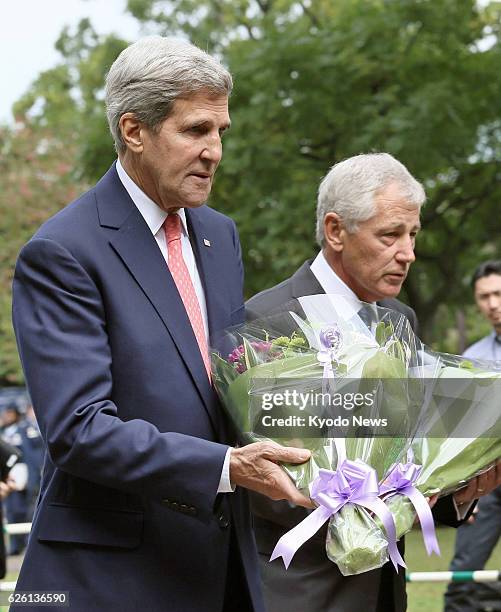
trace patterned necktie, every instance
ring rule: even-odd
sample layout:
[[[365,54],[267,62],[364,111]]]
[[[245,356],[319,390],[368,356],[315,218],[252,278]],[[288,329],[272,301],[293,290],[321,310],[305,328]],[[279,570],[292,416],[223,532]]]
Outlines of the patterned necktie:
[[[200,305],[187,267],[182,254],[181,235],[181,220],[178,214],[169,214],[164,223],[164,228],[168,250],[168,266],[184,305],[187,313],[202,356],[209,380],[211,379],[208,348]]]

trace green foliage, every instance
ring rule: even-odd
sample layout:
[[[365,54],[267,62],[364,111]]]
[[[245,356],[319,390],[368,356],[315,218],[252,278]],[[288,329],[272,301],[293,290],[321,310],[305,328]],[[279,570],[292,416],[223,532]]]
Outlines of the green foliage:
[[[17,384],[23,383],[11,322],[11,288],[15,261],[19,251],[41,224],[50,216],[76,197],[86,186],[76,181],[70,165],[76,154],[75,145],[60,133],[56,136],[48,128],[26,125],[15,129],[0,128],[0,333],[0,383]]]
[[[106,74],[117,55],[127,46],[128,42],[113,35],[98,36],[87,19],[82,19],[73,35],[66,27],[55,44],[62,57],[64,62],[50,70],[41,73],[29,90],[14,106],[14,113],[18,121],[25,122],[36,127],[45,127],[72,140],[76,146],[72,162],[78,176],[93,180],[105,172],[115,157],[114,146],[109,134],[106,120],[104,102],[104,83]]]
[[[497,210],[500,165],[497,157],[486,155],[487,147],[479,151],[479,132],[483,126],[494,125],[498,117],[495,91],[499,91],[499,46],[480,53],[473,46],[483,31],[483,21],[469,2],[338,2],[327,20],[319,19],[316,27],[306,15],[279,27],[273,22],[260,40],[235,41],[226,52],[229,64],[235,76],[235,93],[232,100],[233,133],[229,135],[225,158],[212,201],[234,215],[239,223],[246,255],[247,287],[250,294],[283,279],[306,258],[314,255],[313,241],[315,194],[320,179],[332,164],[350,155],[373,150],[389,150],[426,183],[430,198],[424,212],[424,242],[418,242],[418,263],[408,282],[408,295],[423,323],[425,334],[430,338],[433,315],[439,303],[465,300],[467,294],[461,281],[476,261],[499,248],[496,237],[501,220]],[[491,141],[498,141],[499,135],[490,130]]]
[[[432,340],[440,323],[435,316],[439,304],[460,304],[471,299],[466,279],[477,262],[500,252],[501,217],[498,213],[501,133],[497,99],[500,88],[499,3],[492,3],[481,12],[472,0],[406,1],[346,0],[334,3],[325,1],[170,2],[135,0],[128,6],[140,20],[158,23],[161,33],[186,32],[192,40],[221,54],[234,75],[235,87],[231,103],[233,126],[225,141],[225,155],[210,202],[232,215],[238,223],[244,248],[248,296],[283,279],[317,251],[313,241],[316,192],[319,181],[333,163],[351,155],[380,149],[392,153],[425,183],[429,198],[423,213],[424,231],[418,241],[417,258],[406,286],[407,299],[417,309],[425,339]]]
[[[318,250],[314,240],[316,193],[320,179],[336,161],[361,152],[388,151],[402,161],[426,186],[429,200],[422,213],[424,230],[418,239],[417,256],[404,292],[420,318],[424,339],[441,341],[448,335],[437,312],[442,305],[459,306],[471,301],[467,278],[479,260],[500,255],[501,119],[499,115],[501,2],[491,2],[483,9],[470,0],[128,0],[128,10],[152,31],[186,36],[201,47],[217,54],[234,74],[235,87],[231,102],[232,128],[224,141],[224,155],[210,203],[235,218],[240,229],[246,268],[246,294],[251,295],[284,279]],[[106,170],[115,155],[104,117],[103,86],[106,71],[127,42],[114,35],[98,36],[86,19],[74,31],[64,30],[56,44],[62,56],[61,64],[41,74],[15,106],[16,117],[40,139],[46,130],[62,149],[61,159],[70,164],[69,178],[93,182]],[[53,211],[54,202],[48,203],[36,193],[44,218]]]

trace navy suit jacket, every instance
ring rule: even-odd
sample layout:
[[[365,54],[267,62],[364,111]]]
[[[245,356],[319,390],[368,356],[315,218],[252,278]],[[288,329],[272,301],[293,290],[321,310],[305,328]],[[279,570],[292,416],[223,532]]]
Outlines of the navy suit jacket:
[[[38,505],[26,556],[18,582],[18,590],[69,590],[71,610],[221,610],[223,601],[231,530],[237,539],[252,605],[261,610],[256,558],[246,496],[242,489],[227,495],[216,495],[227,445],[232,443],[215,392],[211,386],[184,306],[153,235],[120,181],[114,165],[95,187],[46,222],[20,253],[14,280],[13,320],[25,376],[47,452]],[[234,222],[206,206],[186,210],[190,236],[206,296],[210,332],[241,322],[244,314],[242,291],[243,274],[239,241]]]

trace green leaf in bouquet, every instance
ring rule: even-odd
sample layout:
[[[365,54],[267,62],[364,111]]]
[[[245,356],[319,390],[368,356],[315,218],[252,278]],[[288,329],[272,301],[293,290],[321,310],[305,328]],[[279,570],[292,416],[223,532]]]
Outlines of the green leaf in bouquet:
[[[321,376],[322,370],[314,354],[307,353],[286,359],[280,359],[266,363],[262,363],[246,370],[229,383],[227,389],[218,389],[221,396],[224,408],[238,430],[245,434],[254,432],[254,427],[261,417],[261,411],[253,410],[250,399],[251,382],[255,379],[269,381],[270,391],[274,388],[276,380],[287,378],[292,379],[306,377],[314,378]]]
[[[362,377],[371,379],[392,378],[404,378],[407,376],[407,372],[405,364],[402,360],[386,353],[384,351],[380,350],[365,362],[362,373]]]
[[[238,374],[235,368],[217,353],[213,352],[211,355],[211,358],[213,370],[213,376],[216,383],[222,384],[226,387],[234,381],[238,376]]]
[[[424,467],[416,484],[418,489],[425,495],[442,494],[456,490],[461,485],[469,480],[501,457],[501,439],[497,438],[480,437],[475,439],[455,438],[429,438],[416,442],[413,446],[417,463],[421,462]]]
[[[386,349],[385,348],[387,354],[397,359],[403,363],[403,364],[407,364],[407,359],[406,352],[404,348],[404,344],[396,339],[387,344]]]
[[[393,324],[390,321],[388,324],[381,320],[376,326],[375,333],[375,337],[377,342],[381,347],[385,346],[388,341],[393,337],[395,332]]]
[[[360,458],[366,463],[376,470],[378,481],[380,481],[385,477],[392,466],[401,459],[402,455],[406,449],[408,444],[407,440],[403,438],[380,437],[368,438],[346,438],[346,455],[348,459],[353,460]]]
[[[290,340],[288,336],[281,336],[272,340],[272,346],[286,348],[288,345]]]
[[[417,440],[413,442],[414,462],[423,465],[423,470],[417,480],[416,485],[423,495],[428,496],[438,494],[442,495],[457,490],[459,483],[465,483],[487,466],[491,464],[501,456],[501,441],[497,438],[485,438],[481,437],[476,439],[440,438],[429,437]],[[400,495],[390,496],[386,503],[393,515],[397,530],[397,539],[412,529],[416,515],[413,505],[407,497]]]
[[[244,337],[243,340],[244,354],[244,358],[247,371],[256,366],[259,365],[260,361],[258,356],[251,343]]]
[[[351,504],[346,504],[341,510],[331,517],[329,523],[326,544],[326,550],[328,558],[337,565],[343,576],[353,575],[379,568],[388,560],[387,541],[383,532],[366,510]]]
[[[397,539],[398,540],[412,529],[416,517],[416,513],[413,505],[407,496],[398,494],[390,496],[386,501],[386,504],[393,516],[396,529]],[[377,517],[374,518],[379,527],[383,527]]]
[[[301,335],[296,332],[294,332],[291,337],[288,348],[294,349],[300,351],[306,350],[308,347],[309,349],[306,339]]]
[[[311,451],[311,457],[306,463],[300,464],[290,464],[286,463],[282,465],[287,474],[291,477],[298,489],[304,494],[309,496],[309,486],[318,475],[320,469],[333,469],[329,456],[325,449],[326,440],[319,438],[305,438],[300,440],[289,440],[283,441],[287,446],[291,446],[299,448],[305,448]]]

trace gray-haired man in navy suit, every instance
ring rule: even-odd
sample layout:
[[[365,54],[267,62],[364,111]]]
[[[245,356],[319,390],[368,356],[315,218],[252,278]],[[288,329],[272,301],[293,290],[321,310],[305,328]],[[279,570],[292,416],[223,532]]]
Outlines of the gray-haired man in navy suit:
[[[261,443],[233,449],[234,441],[210,380],[208,335],[243,320],[243,273],[239,240],[233,221],[205,205],[222,155],[222,135],[229,126],[228,100],[232,86],[231,76],[217,60],[185,41],[149,36],[124,50],[111,67],[106,84],[107,118],[119,157],[98,184],[43,225],[21,252],[14,277],[13,320],[25,376],[47,452],[38,504],[28,547],[17,585],[18,590],[67,592],[70,610],[230,612],[263,609],[246,488],[308,505],[277,463],[281,461],[305,462],[310,453]]]

